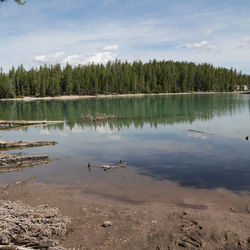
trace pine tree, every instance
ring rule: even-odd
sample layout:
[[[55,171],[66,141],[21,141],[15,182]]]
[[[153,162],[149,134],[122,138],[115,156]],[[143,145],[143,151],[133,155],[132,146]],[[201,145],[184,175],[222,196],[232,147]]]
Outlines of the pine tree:
[[[113,62],[109,62],[105,65],[96,64],[86,65],[79,65],[75,67],[67,65],[62,69],[59,64],[52,66],[45,65],[27,70],[21,64],[17,69],[13,68],[7,73],[0,71],[1,89],[2,93],[0,98],[26,96],[49,96],[73,94],[89,95],[119,93],[146,93],[200,91],[233,91],[236,89],[243,90],[245,85],[250,86],[250,76],[237,71],[234,69],[216,68],[210,64],[197,64],[185,62],[162,61],[158,62],[154,60],[144,64],[140,61],[131,63],[118,61]]]

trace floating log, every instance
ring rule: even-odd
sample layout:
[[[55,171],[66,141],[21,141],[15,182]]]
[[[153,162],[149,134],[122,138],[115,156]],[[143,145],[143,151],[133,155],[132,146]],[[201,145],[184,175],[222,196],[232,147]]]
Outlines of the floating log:
[[[105,171],[116,168],[126,167],[127,163],[128,162],[123,162],[125,163],[114,165],[115,166],[107,165],[102,165],[102,167],[104,170]]]
[[[54,145],[58,143],[54,141],[41,141],[35,142],[19,141],[12,141],[4,140],[0,140],[0,148],[6,148],[29,147],[43,146],[50,145]]]
[[[7,154],[0,152],[0,163],[7,162],[7,163],[20,161],[29,160],[35,160],[48,159],[48,156],[44,155],[31,155],[15,154]]]
[[[51,161],[47,155],[33,155],[13,154],[7,154],[0,152],[0,173],[18,171],[23,168],[28,167],[32,167],[36,165],[45,164],[49,163]]]
[[[36,121],[18,120],[0,120],[0,129],[12,128],[28,126],[33,126],[44,125],[55,124],[64,123],[64,121],[49,121],[45,120],[41,121]]]
[[[45,120],[41,121],[36,121],[20,120],[12,120],[14,121],[8,120],[0,120],[0,124],[5,125],[18,125],[22,126],[29,125],[34,125],[47,124],[51,124],[64,123],[64,121],[49,121]]]

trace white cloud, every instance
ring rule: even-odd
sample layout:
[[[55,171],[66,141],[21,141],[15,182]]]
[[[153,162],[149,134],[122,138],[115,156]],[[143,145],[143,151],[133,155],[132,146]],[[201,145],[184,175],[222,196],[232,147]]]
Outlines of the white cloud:
[[[206,41],[202,41],[198,43],[194,42],[195,43],[189,43],[185,45],[187,48],[200,48],[204,47],[209,43]]]
[[[181,48],[196,49],[201,49],[205,51],[209,51],[208,52],[214,49],[216,49],[216,46],[214,45],[209,44],[208,41],[204,40],[205,41],[198,42],[188,43],[184,45],[181,45],[174,47],[178,49]]]
[[[119,46],[117,45],[110,45],[105,47],[104,47],[101,52],[97,52],[92,54],[76,54],[63,57],[65,53],[63,52],[58,52],[54,54],[45,55],[35,56],[34,61],[41,64],[47,63],[52,64],[56,62],[59,62],[63,64],[80,65],[78,64],[84,65],[92,63],[97,64],[105,64],[109,61],[113,61],[117,59]]]
[[[60,62],[60,61],[64,55],[64,52],[58,52],[54,54],[45,55],[35,56],[34,61],[40,63],[44,64],[45,63],[51,63]]]
[[[114,45],[110,45],[103,48],[104,51],[118,51],[119,47],[120,46],[116,44]]]
[[[247,40],[239,41],[241,37],[248,36],[250,24],[249,6],[238,4],[237,6],[229,4],[223,8],[210,4],[205,6],[195,4],[191,1],[173,2],[173,6],[167,9],[164,1],[157,5],[152,5],[153,9],[147,8],[146,12],[138,12],[140,1],[120,1],[123,6],[116,0],[105,0],[95,1],[98,6],[90,0],[82,1],[63,1],[55,0],[51,1],[32,1],[23,8],[10,3],[4,5],[1,12],[0,39],[0,63],[6,73],[12,65],[16,66],[22,64],[27,68],[34,66],[34,57],[37,56],[35,61],[41,63],[53,63],[59,60],[46,56],[57,51],[65,51],[62,61],[68,56],[67,60],[76,63],[80,61],[99,60],[108,56],[96,53],[114,52],[119,50],[111,44],[120,44],[119,59],[128,61],[137,60],[147,61],[154,58],[168,60],[182,60],[198,62],[209,62],[218,66],[235,67],[246,72],[250,72],[248,51],[249,47]],[[76,13],[71,17],[62,13]],[[208,44],[200,44],[202,40],[207,40]],[[145,1],[150,6],[155,1]],[[172,49],[177,45],[180,50]],[[96,51],[97,48],[103,48],[102,51]],[[186,29],[188,23],[191,29]],[[212,37],[216,43],[211,43]],[[107,11],[110,15],[107,19]]]
[[[173,29],[166,29],[166,27],[152,20],[145,20],[138,22],[132,23],[107,22],[102,25],[95,22],[91,22],[84,26],[68,24],[67,29],[61,30],[54,30],[48,26],[42,30],[14,35],[10,39],[4,36],[0,36],[0,46],[1,44],[0,58],[6,62],[3,66],[4,70],[8,70],[12,65],[16,66],[22,64],[27,68],[34,66],[34,62],[43,64],[45,60],[47,64],[55,62],[48,60],[47,56],[57,51],[64,51],[65,55],[61,62],[67,57],[74,55],[74,60],[85,57],[89,58],[94,55],[105,52],[114,52],[111,54],[97,55],[98,58],[109,57],[109,60],[113,60],[115,52],[119,53],[119,59],[129,61],[143,59],[135,55],[145,53],[143,44],[153,44],[157,41],[172,42],[176,39],[183,39],[184,34]],[[151,52],[147,49],[148,56],[144,61],[154,58],[153,49]],[[43,55],[37,58],[39,60],[34,60],[34,58]],[[71,57],[67,60],[73,60]]]
[[[104,52],[103,52],[87,55],[82,54],[78,55],[72,55],[67,57],[62,60],[63,64],[67,64],[66,63],[73,65],[77,65],[79,64],[83,65],[91,63],[98,64],[105,64],[109,61],[114,61],[117,57],[117,53],[106,51]]]

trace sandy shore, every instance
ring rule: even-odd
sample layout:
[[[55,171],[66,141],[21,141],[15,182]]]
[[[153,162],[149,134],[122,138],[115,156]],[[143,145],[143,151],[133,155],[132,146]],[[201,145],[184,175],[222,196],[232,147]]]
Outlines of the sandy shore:
[[[35,206],[46,204],[51,208],[55,207],[59,208],[62,214],[71,218],[72,223],[69,226],[69,232],[65,237],[60,239],[60,243],[66,248],[85,249],[194,249],[249,249],[250,245],[250,216],[247,212],[241,213],[234,210],[227,210],[217,207],[204,206],[161,203],[157,202],[149,203],[133,202],[122,200],[118,200],[95,194],[90,194],[69,185],[63,185],[36,183],[22,183],[17,185],[10,185],[1,188],[0,199],[14,201],[19,200],[28,205]],[[110,221],[112,225],[107,227],[102,226],[105,221]]]
[[[151,96],[170,95],[178,95],[197,94],[218,94],[227,93],[231,94],[233,93],[237,94],[246,93],[243,91],[239,91],[235,92],[193,92],[173,93],[168,93],[148,94],[118,94],[98,95],[93,95],[95,96],[89,95],[67,95],[51,97],[30,97],[14,98],[4,99],[0,99],[0,101],[25,101],[44,100],[74,100],[79,99],[98,98],[104,98],[127,97],[132,97]]]

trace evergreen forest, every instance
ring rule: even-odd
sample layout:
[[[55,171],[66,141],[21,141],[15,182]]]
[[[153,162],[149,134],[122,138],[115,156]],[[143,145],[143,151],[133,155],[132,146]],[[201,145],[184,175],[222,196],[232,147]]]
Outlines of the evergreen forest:
[[[215,67],[210,64],[197,64],[185,62],[161,61],[154,60],[144,63],[140,61],[136,61],[132,63],[117,60],[113,62],[109,62],[105,65],[101,64],[96,64],[80,65],[73,67],[68,64],[63,68],[60,64],[52,65],[45,65],[27,70],[21,65],[15,69],[14,66],[7,74],[0,69],[0,98],[11,98],[27,96],[42,97],[48,96],[71,95],[87,95],[110,94],[158,93],[199,92],[215,91],[220,92],[229,91],[242,90],[246,84],[250,88],[250,76],[238,72],[234,69],[228,69],[220,67]]]

